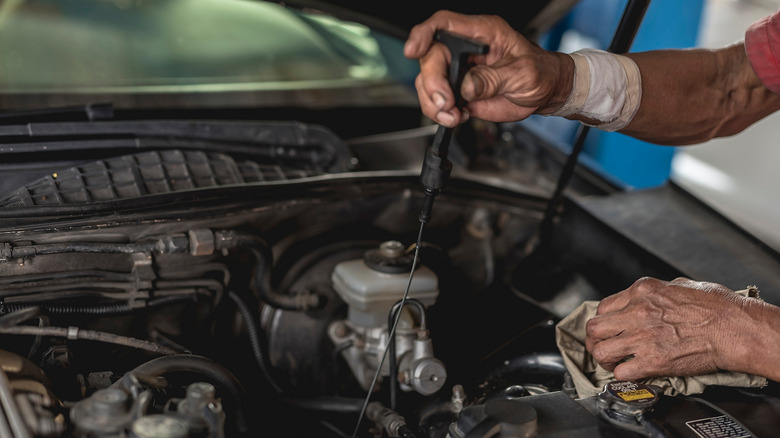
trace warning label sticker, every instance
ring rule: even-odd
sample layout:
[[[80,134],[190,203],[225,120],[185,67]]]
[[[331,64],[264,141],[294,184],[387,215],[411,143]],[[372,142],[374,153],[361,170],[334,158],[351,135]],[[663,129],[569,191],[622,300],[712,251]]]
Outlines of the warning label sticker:
[[[655,397],[651,392],[645,389],[641,389],[641,390],[622,392],[617,393],[618,396],[625,401],[630,401],[646,399]]]
[[[686,425],[702,438],[753,438],[753,435],[742,427],[732,419],[726,416],[715,417],[686,422]]]

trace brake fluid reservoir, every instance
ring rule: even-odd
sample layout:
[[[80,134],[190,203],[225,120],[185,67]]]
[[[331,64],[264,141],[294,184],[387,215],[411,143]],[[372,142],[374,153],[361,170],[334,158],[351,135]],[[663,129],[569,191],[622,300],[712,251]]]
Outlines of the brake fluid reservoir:
[[[342,262],[335,267],[332,276],[333,287],[338,294],[349,305],[348,316],[349,321],[356,325],[366,327],[383,327],[387,325],[389,311],[394,304],[401,299],[407,286],[412,265],[413,255],[405,253],[403,245],[395,240],[381,243],[380,248],[367,251],[363,259]],[[426,308],[434,304],[439,294],[438,279],[433,271],[425,266],[418,264],[409,291],[408,298],[418,299]]]

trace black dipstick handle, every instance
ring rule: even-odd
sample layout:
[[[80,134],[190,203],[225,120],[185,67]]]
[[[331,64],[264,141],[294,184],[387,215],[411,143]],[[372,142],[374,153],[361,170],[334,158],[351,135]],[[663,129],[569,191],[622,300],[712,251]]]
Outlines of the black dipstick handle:
[[[424,187],[425,197],[419,217],[420,222],[427,223],[430,219],[434,199],[445,185],[450,175],[452,168],[451,162],[447,159],[449,146],[454,129],[440,125],[431,145],[427,148],[421,172],[421,181]],[[435,40],[445,44],[451,55],[451,60],[448,80],[454,94],[456,107],[461,108],[465,105],[460,91],[464,77],[469,68],[468,59],[470,55],[482,55],[488,53],[489,46],[476,41],[450,32],[439,30],[434,35]]]
[[[454,94],[456,107],[461,108],[464,103],[461,93],[461,88],[464,77],[469,68],[468,59],[470,55],[482,55],[487,54],[489,50],[489,46],[475,40],[471,39],[446,31],[439,30],[434,35],[435,40],[444,44],[450,52],[451,56],[451,60],[448,78],[449,82]]]

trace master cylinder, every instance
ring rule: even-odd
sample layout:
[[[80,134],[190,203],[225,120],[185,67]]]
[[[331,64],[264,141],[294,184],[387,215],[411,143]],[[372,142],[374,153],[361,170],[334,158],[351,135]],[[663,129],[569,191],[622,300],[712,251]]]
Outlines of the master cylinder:
[[[388,345],[389,334],[388,321],[391,307],[402,298],[406,287],[410,286],[408,298],[418,301],[426,308],[434,304],[439,294],[437,277],[433,271],[424,265],[418,265],[410,285],[409,277],[414,256],[406,252],[402,244],[396,241],[386,241],[377,248],[367,251],[362,259],[346,261],[335,266],[331,277],[334,289],[348,305],[348,319],[331,323],[329,336],[364,389],[368,390],[375,372]],[[435,370],[436,376],[426,376],[426,385],[400,385],[403,390],[431,394],[443,386],[446,379],[446,372],[442,363],[434,357],[430,338],[419,339],[420,321],[425,317],[422,313],[416,320],[408,305],[402,311],[396,334],[395,360],[402,365],[398,371],[402,376],[414,378],[424,370],[428,372]],[[380,375],[389,376],[389,361],[384,361]]]

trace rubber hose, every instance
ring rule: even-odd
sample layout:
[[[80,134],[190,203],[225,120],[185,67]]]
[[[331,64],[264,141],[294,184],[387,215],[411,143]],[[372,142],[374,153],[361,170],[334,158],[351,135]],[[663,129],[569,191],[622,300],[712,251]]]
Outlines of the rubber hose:
[[[228,296],[236,305],[246,325],[249,338],[253,353],[260,369],[269,384],[274,390],[278,394],[282,393],[282,389],[274,380],[270,372],[270,368],[266,361],[262,342],[258,331],[258,327],[254,316],[244,301],[233,291],[229,291]]]
[[[325,305],[325,299],[315,294],[303,295],[298,296],[282,294],[276,291],[272,286],[270,269],[273,265],[273,255],[271,249],[264,240],[254,235],[238,232],[232,231],[220,231],[215,233],[216,249],[245,248],[251,251],[256,261],[253,277],[253,288],[260,300],[274,308],[293,311],[302,311],[320,308]]]
[[[243,409],[246,404],[246,393],[237,378],[227,369],[210,359],[201,356],[181,354],[175,354],[154,359],[139,366],[128,373],[121,379],[113,384],[112,388],[122,388],[128,375],[149,379],[153,379],[174,372],[194,372],[204,376],[213,383],[226,390],[233,402],[236,415],[236,424],[242,433],[248,432],[247,416]]]

